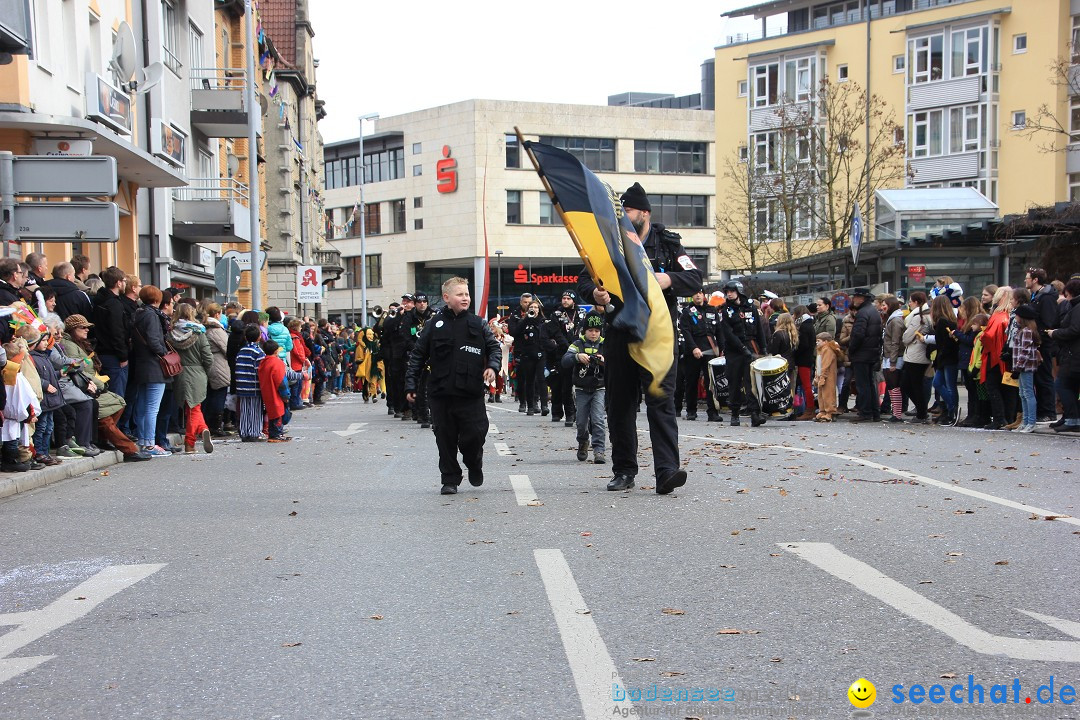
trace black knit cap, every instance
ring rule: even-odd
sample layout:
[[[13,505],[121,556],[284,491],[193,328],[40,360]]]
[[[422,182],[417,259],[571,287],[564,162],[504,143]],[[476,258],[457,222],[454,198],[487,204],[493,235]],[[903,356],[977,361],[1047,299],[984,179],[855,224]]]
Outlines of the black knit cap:
[[[624,207],[630,209],[631,208],[651,212],[651,206],[646,193],[640,184],[636,182],[620,197]]]

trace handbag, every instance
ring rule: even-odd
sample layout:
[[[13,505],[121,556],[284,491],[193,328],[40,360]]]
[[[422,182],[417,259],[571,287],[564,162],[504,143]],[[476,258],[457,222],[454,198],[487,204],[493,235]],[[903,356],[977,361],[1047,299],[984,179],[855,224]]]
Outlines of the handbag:
[[[164,343],[168,351],[163,355],[157,357],[161,371],[165,378],[169,378],[174,377],[180,374],[182,370],[182,365],[180,357],[178,353],[171,345],[166,338]],[[149,346],[141,332],[136,328],[135,331],[149,350]]]
[[[103,384],[95,383],[95,390],[90,392],[89,387],[91,380],[87,375],[80,370],[74,370],[67,375],[72,382],[78,389],[91,398],[98,398],[105,390]]]

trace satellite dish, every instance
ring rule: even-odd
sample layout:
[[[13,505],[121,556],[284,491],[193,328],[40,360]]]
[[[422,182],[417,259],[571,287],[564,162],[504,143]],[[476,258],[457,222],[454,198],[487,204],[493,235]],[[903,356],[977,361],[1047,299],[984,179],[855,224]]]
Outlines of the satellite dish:
[[[125,20],[118,26],[111,59],[109,65],[114,74],[118,85],[123,85],[132,79],[138,66],[136,41],[132,30]]]
[[[164,65],[160,62],[156,61],[141,70],[142,79],[132,85],[138,93],[145,93],[160,83],[164,75]]]
[[[261,109],[261,115],[266,116],[268,111],[269,103],[265,95],[261,93],[256,93]]]
[[[234,177],[238,174],[240,167],[240,163],[238,157],[230,151],[227,155],[227,168],[229,178]]]

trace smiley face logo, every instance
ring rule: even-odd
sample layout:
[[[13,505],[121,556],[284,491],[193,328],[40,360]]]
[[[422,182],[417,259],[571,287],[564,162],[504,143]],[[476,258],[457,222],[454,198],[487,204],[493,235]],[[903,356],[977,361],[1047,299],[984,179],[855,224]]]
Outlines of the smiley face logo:
[[[861,709],[867,708],[875,702],[876,698],[876,689],[874,685],[864,678],[860,678],[851,685],[848,690],[848,696],[849,700],[854,707]]]

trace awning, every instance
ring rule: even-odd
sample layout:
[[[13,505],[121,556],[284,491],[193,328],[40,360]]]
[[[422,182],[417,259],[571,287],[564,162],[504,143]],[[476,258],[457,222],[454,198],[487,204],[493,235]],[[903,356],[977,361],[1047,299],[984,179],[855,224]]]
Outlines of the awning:
[[[15,112],[0,112],[0,129],[23,130],[35,134],[92,138],[94,142],[94,154],[116,157],[118,178],[147,188],[187,186],[188,182],[184,174],[150,155],[113,131],[99,124],[77,117]]]

